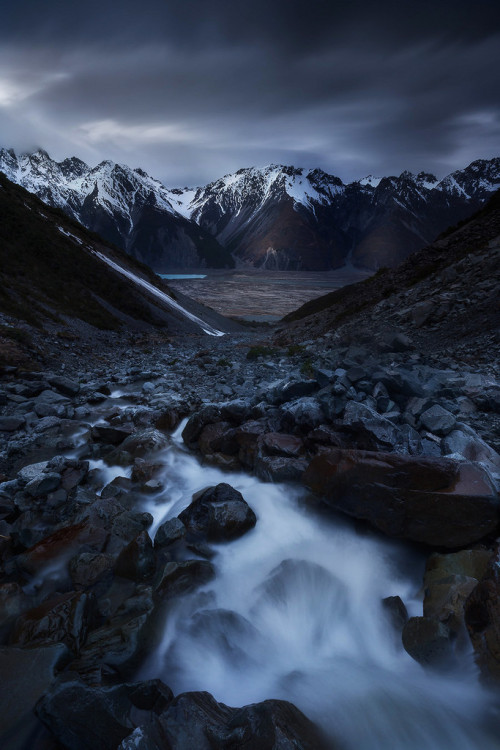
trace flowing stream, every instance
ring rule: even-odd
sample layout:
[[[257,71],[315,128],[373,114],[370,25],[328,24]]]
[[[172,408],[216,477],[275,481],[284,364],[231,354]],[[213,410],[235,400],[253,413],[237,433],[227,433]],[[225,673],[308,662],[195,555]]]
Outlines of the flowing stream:
[[[152,536],[161,522],[178,515],[189,503],[193,493],[204,487],[226,481],[240,491],[258,516],[257,526],[239,540],[214,546],[217,578],[196,593],[180,598],[169,611],[161,644],[145,664],[140,677],[161,677],[175,692],[207,690],[226,705],[238,706],[271,698],[289,699],[310,717],[334,734],[346,750],[489,750],[500,747],[496,729],[495,698],[479,685],[471,653],[462,653],[454,666],[443,672],[425,670],[405,652],[381,605],[382,597],[399,594],[414,615],[421,614],[421,585],[425,558],[403,544],[356,531],[347,519],[327,516],[303,504],[304,490],[283,484],[268,484],[242,473],[228,473],[203,465],[183,448],[180,437],[183,425],[172,436],[172,446],[163,453],[165,491],[144,506],[155,517]]]

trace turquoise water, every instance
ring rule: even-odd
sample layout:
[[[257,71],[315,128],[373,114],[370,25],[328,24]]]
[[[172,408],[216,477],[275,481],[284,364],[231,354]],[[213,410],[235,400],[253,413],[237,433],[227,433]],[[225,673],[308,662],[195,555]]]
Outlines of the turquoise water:
[[[202,279],[206,278],[206,275],[194,274],[158,274],[161,278],[170,280],[191,279]]]

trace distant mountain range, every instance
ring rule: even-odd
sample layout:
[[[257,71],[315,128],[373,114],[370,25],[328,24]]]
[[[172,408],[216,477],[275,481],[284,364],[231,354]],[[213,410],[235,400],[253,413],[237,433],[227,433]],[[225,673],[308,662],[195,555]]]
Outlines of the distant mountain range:
[[[461,221],[477,210],[500,185],[500,158],[476,161],[438,181],[432,174],[403,172],[399,177],[366,178],[349,184],[319,169],[308,170],[282,165],[243,169],[200,188],[168,189],[141,170],[105,161],[93,168],[74,157],[57,163],[43,150],[18,156],[13,150],[0,149],[0,168],[10,180],[21,185],[50,205],[59,207],[86,226],[160,272],[173,269],[233,267],[236,262],[260,268],[286,270],[330,270],[347,264],[373,269],[396,266],[412,252],[431,242],[444,229]]]

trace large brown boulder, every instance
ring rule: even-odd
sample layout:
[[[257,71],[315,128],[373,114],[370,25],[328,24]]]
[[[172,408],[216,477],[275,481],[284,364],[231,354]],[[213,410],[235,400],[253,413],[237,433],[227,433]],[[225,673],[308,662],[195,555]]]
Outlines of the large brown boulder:
[[[498,496],[485,472],[478,466],[442,458],[418,457],[385,453],[333,448],[313,458],[303,476],[304,484],[323,497],[327,504],[350,515],[367,521],[388,535],[405,538],[439,547],[456,548],[466,546],[497,530],[499,515]]]
[[[464,613],[467,628],[483,678],[498,683],[500,679],[500,580],[499,557],[498,552],[492,559],[485,576],[474,589],[465,603]]]

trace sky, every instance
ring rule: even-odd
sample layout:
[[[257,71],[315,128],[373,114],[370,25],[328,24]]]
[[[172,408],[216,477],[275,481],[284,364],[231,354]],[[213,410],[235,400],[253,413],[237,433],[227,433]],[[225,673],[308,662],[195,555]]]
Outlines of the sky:
[[[477,159],[500,156],[500,3],[496,0],[399,0],[176,0],[88,0],[84,3],[68,0],[13,0],[3,9],[0,30],[0,144],[20,152],[43,148],[58,161],[74,154],[92,165],[106,159],[142,168],[169,187],[201,185],[240,168],[275,163],[322,168],[347,182],[364,176],[429,171],[440,177]]]

